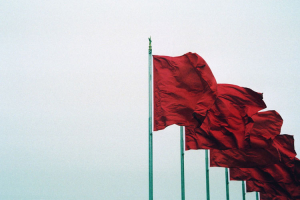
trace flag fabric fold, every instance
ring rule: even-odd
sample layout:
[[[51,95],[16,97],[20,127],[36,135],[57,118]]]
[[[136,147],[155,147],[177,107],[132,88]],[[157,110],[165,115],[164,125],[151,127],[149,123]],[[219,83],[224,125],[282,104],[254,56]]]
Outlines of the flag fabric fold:
[[[267,147],[272,140],[278,135],[280,134],[282,125],[283,124],[283,120],[279,114],[274,110],[271,110],[267,111],[259,112],[251,116],[253,123],[249,124],[247,132],[248,131],[250,147],[254,148],[257,147]]]
[[[154,75],[153,79],[154,101],[154,131],[161,130],[170,125],[175,124],[182,126],[190,125],[194,120],[193,113],[195,112],[199,116],[205,117],[207,110],[213,105],[216,96],[217,84],[215,79],[206,61],[200,56],[198,54],[189,52],[181,56],[175,57],[153,55],[153,71]]]
[[[245,148],[247,138],[246,129],[246,124],[251,123],[251,116],[260,110],[264,109],[266,106],[260,93],[255,92],[251,89],[229,84],[217,84],[217,97],[212,107],[207,112],[206,116],[203,121],[198,122],[186,127],[185,129],[186,137],[186,149],[222,149]]]

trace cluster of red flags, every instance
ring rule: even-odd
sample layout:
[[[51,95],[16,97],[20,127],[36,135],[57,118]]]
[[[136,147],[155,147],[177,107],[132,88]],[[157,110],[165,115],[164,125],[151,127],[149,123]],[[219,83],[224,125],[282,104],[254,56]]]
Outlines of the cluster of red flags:
[[[262,94],[247,88],[229,84],[217,84],[214,75],[205,60],[196,53],[188,53],[177,57],[161,56],[153,55],[154,91],[154,131],[161,130],[170,125],[175,124],[185,127],[185,134],[186,150],[195,149],[210,149],[210,166],[226,167],[230,169],[230,180],[245,180],[247,192],[259,191],[261,200],[292,200],[300,199],[300,161],[296,156],[294,148],[294,139],[292,135],[280,134],[283,121],[280,115],[275,111],[261,111],[266,108]]]

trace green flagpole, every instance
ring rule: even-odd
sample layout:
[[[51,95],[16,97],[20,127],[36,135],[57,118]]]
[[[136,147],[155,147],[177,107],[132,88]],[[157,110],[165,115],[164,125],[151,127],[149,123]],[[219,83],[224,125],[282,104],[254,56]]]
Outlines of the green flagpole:
[[[256,192],[256,200],[259,200],[259,194],[260,193]]]
[[[208,157],[208,151],[206,148],[205,153],[205,158],[206,174],[206,196],[207,198],[205,199],[210,200],[210,196],[209,181],[209,172]]]
[[[226,200],[229,200],[229,185],[228,172],[228,168],[225,168],[225,173],[226,187]]]
[[[183,132],[183,128],[184,127],[180,126],[180,141],[181,157],[181,199],[184,200],[185,200],[185,188],[184,173],[184,143],[183,134],[184,136]]]
[[[246,200],[246,196],[245,187],[245,183],[246,182],[242,181],[242,188],[243,200]]]
[[[148,59],[149,69],[149,122],[149,145],[149,200],[153,200],[153,146],[152,141],[153,143],[152,134],[152,47],[151,43],[152,41],[150,36],[149,41],[149,55]]]

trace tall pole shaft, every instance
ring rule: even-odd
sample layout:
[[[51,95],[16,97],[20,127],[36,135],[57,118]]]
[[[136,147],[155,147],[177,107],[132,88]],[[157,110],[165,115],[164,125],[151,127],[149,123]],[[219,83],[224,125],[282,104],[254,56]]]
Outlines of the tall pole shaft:
[[[183,131],[183,127],[181,125],[180,127],[180,141],[181,157],[181,199],[184,200],[185,200],[185,187],[184,170],[184,141],[183,137],[184,137]]]
[[[242,181],[242,188],[243,200],[246,200],[246,196],[245,187],[245,183],[246,182]]]
[[[152,53],[151,36],[149,39],[149,55],[148,59],[149,69],[149,119],[148,123],[149,129],[149,200],[153,200],[153,146],[152,141],[153,143],[152,134]]]
[[[225,182],[226,186],[226,200],[229,200],[229,183],[228,172],[228,168],[225,168],[225,178],[226,184]]]
[[[206,196],[207,198],[205,199],[210,200],[210,195],[209,180],[209,171],[208,156],[208,151],[206,148],[205,153],[205,158],[206,174]]]

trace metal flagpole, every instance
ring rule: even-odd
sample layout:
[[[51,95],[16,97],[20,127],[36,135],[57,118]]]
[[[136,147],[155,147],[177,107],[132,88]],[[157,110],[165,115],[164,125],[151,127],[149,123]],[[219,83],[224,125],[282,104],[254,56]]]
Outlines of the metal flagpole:
[[[153,200],[153,147],[152,140],[153,142],[152,135],[152,48],[151,43],[152,41],[150,36],[149,41],[149,55],[148,59],[149,69],[149,122],[149,145],[149,200]]]
[[[184,127],[180,126],[180,141],[181,157],[181,199],[184,200],[185,200],[185,188],[184,173],[184,143],[183,134],[184,136],[183,132],[183,128]]]
[[[225,174],[226,188],[226,200],[229,200],[229,185],[228,172],[228,168],[225,168]]]
[[[205,153],[205,157],[206,173],[206,194],[207,200],[210,200],[210,196],[209,181],[209,172],[208,157],[208,151],[206,148]]]
[[[245,187],[245,183],[246,182],[242,181],[242,190],[243,196],[243,200],[246,200],[246,196]]]
[[[256,200],[259,200],[259,194],[260,193],[256,192]]]

